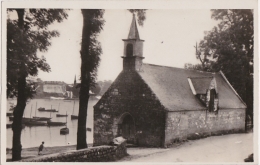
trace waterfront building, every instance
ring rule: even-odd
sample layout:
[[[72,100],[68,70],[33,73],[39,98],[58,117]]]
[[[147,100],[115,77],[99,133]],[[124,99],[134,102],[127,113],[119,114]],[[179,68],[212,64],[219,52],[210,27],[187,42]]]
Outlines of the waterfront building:
[[[141,146],[165,147],[180,141],[213,135],[237,132],[241,132],[245,130],[245,123],[246,105],[228,81],[222,72],[214,73],[155,65],[143,63],[143,46],[144,40],[141,40],[139,34],[134,15],[128,37],[124,41],[123,70],[94,107],[94,145],[100,145],[109,144],[115,137],[122,136],[128,140],[128,143],[132,143]]]

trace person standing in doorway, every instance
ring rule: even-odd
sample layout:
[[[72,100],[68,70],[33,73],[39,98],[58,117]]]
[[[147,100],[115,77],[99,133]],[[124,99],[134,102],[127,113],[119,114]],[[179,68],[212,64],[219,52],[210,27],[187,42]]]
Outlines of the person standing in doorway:
[[[44,147],[43,144],[44,146],[44,142],[42,142],[42,143],[39,147],[38,155],[40,155],[40,154]]]

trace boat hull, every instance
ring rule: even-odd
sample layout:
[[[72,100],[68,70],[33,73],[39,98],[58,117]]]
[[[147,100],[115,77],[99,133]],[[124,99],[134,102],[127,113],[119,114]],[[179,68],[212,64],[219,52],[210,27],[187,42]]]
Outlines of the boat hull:
[[[24,123],[30,121],[38,121],[38,119],[30,118],[24,118],[26,117],[22,118],[22,123]],[[11,116],[9,117],[9,121],[13,121],[13,118],[15,117]]]
[[[35,117],[34,115],[33,119],[36,119],[38,121],[47,121],[51,120],[51,118],[45,117]]]
[[[66,124],[67,123],[61,122],[52,122],[48,121],[47,124],[49,126],[65,126]]]
[[[39,108],[38,111],[45,112],[59,112],[55,109],[51,109]]]
[[[71,115],[71,119],[78,119],[78,116],[74,115]]]
[[[60,134],[64,135],[69,134],[69,129],[67,128],[63,128],[60,130]]]
[[[31,126],[29,127],[34,126],[47,126],[47,123],[36,121],[29,121],[24,124],[27,126]]]
[[[60,114],[56,114],[56,117],[67,117],[69,115]]]

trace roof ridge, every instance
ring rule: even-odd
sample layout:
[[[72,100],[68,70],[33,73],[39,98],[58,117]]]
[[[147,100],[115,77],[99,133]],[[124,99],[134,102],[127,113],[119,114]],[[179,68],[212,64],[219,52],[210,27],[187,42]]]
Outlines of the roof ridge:
[[[204,76],[202,77],[189,77],[187,78],[195,79],[208,78],[213,78],[213,76]]]
[[[189,69],[181,68],[170,66],[165,66],[156,64],[142,63],[144,64],[153,66],[162,67],[172,68],[179,69],[183,70],[192,71],[203,73],[209,73],[214,74],[217,72],[212,72],[202,71]]]

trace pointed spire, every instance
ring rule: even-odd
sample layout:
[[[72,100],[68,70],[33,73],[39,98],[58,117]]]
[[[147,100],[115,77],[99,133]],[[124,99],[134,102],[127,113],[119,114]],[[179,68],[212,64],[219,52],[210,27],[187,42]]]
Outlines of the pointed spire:
[[[128,39],[140,39],[139,34],[136,23],[135,15],[133,13],[133,17],[132,22],[130,27],[129,36],[128,34]]]

